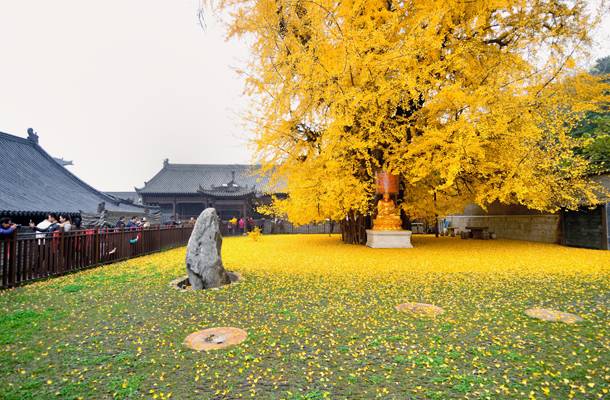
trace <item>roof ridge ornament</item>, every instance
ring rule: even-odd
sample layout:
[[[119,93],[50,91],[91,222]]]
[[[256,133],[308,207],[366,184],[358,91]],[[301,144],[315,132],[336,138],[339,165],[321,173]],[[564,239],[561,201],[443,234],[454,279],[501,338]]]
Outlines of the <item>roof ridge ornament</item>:
[[[169,164],[169,158],[165,158],[163,161],[163,167],[167,167]]]
[[[36,144],[40,143],[39,142],[39,137],[37,133],[35,132],[33,128],[28,128],[27,131],[28,135],[27,139],[31,141]]]
[[[66,160],[63,158],[53,157],[54,160],[59,163],[62,167],[70,166],[74,165],[72,160]]]

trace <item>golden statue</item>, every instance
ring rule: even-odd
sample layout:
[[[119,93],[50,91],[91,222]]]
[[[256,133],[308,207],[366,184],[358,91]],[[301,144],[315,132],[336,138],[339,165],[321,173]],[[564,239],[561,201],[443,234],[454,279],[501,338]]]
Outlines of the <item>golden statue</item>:
[[[395,205],[394,201],[390,197],[390,193],[385,192],[382,199],[379,200],[377,206],[377,217],[373,221],[373,230],[402,230],[402,226],[399,209]]]

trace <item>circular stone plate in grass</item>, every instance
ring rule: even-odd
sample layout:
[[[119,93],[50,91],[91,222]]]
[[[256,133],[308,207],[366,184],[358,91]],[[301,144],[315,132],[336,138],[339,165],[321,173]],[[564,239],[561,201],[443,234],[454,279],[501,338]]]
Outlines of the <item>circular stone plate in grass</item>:
[[[414,314],[434,317],[443,314],[444,310],[440,307],[434,305],[422,303],[414,303],[408,302],[396,306],[396,310],[403,312],[409,312]]]
[[[561,322],[571,324],[582,321],[584,320],[580,316],[573,314],[554,310],[541,308],[532,308],[525,311],[525,314],[530,317],[546,321],[555,322]]]
[[[247,332],[241,329],[232,327],[220,327],[216,328],[211,328],[195,332],[187,336],[184,342],[185,346],[197,351],[222,349],[231,346],[239,344],[247,338]]]

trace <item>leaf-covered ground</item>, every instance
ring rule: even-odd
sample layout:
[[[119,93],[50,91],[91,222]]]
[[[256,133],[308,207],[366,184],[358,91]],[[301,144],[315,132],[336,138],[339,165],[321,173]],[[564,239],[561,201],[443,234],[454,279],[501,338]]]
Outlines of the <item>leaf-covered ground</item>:
[[[215,291],[179,292],[168,288],[168,282],[184,273],[184,248],[41,282],[0,293],[0,399],[102,398],[254,399],[400,399],[607,398],[610,377],[609,326],[610,252],[513,241],[466,241],[452,238],[414,237],[415,250],[378,250],[342,244],[338,237],[296,235],[292,236],[266,236],[255,242],[248,238],[225,238],[223,253],[226,266],[243,274],[245,281]],[[193,331],[216,326],[234,326],[248,330],[249,338],[239,347],[208,353],[196,353],[182,346],[183,339]],[[585,321],[574,325],[544,322],[526,317],[522,311],[535,305],[579,314]],[[443,307],[446,313],[434,319],[396,312],[394,305],[408,301],[430,303]]]

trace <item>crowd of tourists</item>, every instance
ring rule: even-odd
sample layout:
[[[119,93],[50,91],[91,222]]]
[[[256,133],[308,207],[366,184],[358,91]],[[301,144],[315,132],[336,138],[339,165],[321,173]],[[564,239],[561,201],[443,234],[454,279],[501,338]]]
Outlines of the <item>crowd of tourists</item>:
[[[12,222],[11,218],[7,217],[0,218],[0,239],[11,238],[17,234],[22,235],[32,234],[41,239],[61,232],[66,233],[80,228],[80,220],[75,224],[72,220],[71,216],[67,214],[61,214],[49,213],[45,219],[37,223],[30,219],[29,225],[20,225]],[[127,220],[122,215],[115,224],[110,226],[110,230],[125,230],[129,231],[145,229],[151,227],[151,222],[145,217],[141,217],[133,216]],[[105,229],[108,230],[108,224]]]
[[[62,232],[69,232],[75,230],[80,229],[80,220],[74,223],[70,215],[50,213],[45,219],[37,223],[31,220],[27,226],[18,225],[14,223],[7,217],[0,219],[0,239],[11,237],[17,233],[20,235],[29,234],[35,234],[38,239]],[[145,217],[132,216],[128,219],[122,215],[115,224],[105,225],[104,230],[109,231],[123,230],[128,231],[137,231],[151,227],[151,222]],[[251,217],[243,218],[232,217],[231,219],[222,222],[224,234],[233,235],[244,234],[253,230],[259,224]],[[164,224],[166,226],[194,226],[196,222],[196,218],[192,217],[187,221],[181,221],[174,218]],[[263,219],[260,224],[264,223]]]
[[[255,220],[251,217],[245,218],[243,217],[239,218],[233,217],[226,222],[226,230],[227,234],[232,235],[239,234],[243,234],[251,231],[257,226]]]
[[[126,223],[125,221],[125,217],[121,216],[117,222],[114,227],[118,229],[136,230],[139,228],[150,228],[151,226],[150,222],[146,217],[140,218],[136,216],[132,216]]]
[[[29,229],[31,232],[35,232],[37,237],[43,237],[50,233],[59,232],[69,232],[74,228],[70,216],[66,214],[62,214],[58,215],[54,213],[48,214],[46,219],[37,224],[30,220],[29,225]],[[6,238],[15,235],[18,230],[21,226],[12,222],[11,218],[5,217],[0,220],[0,238]]]

